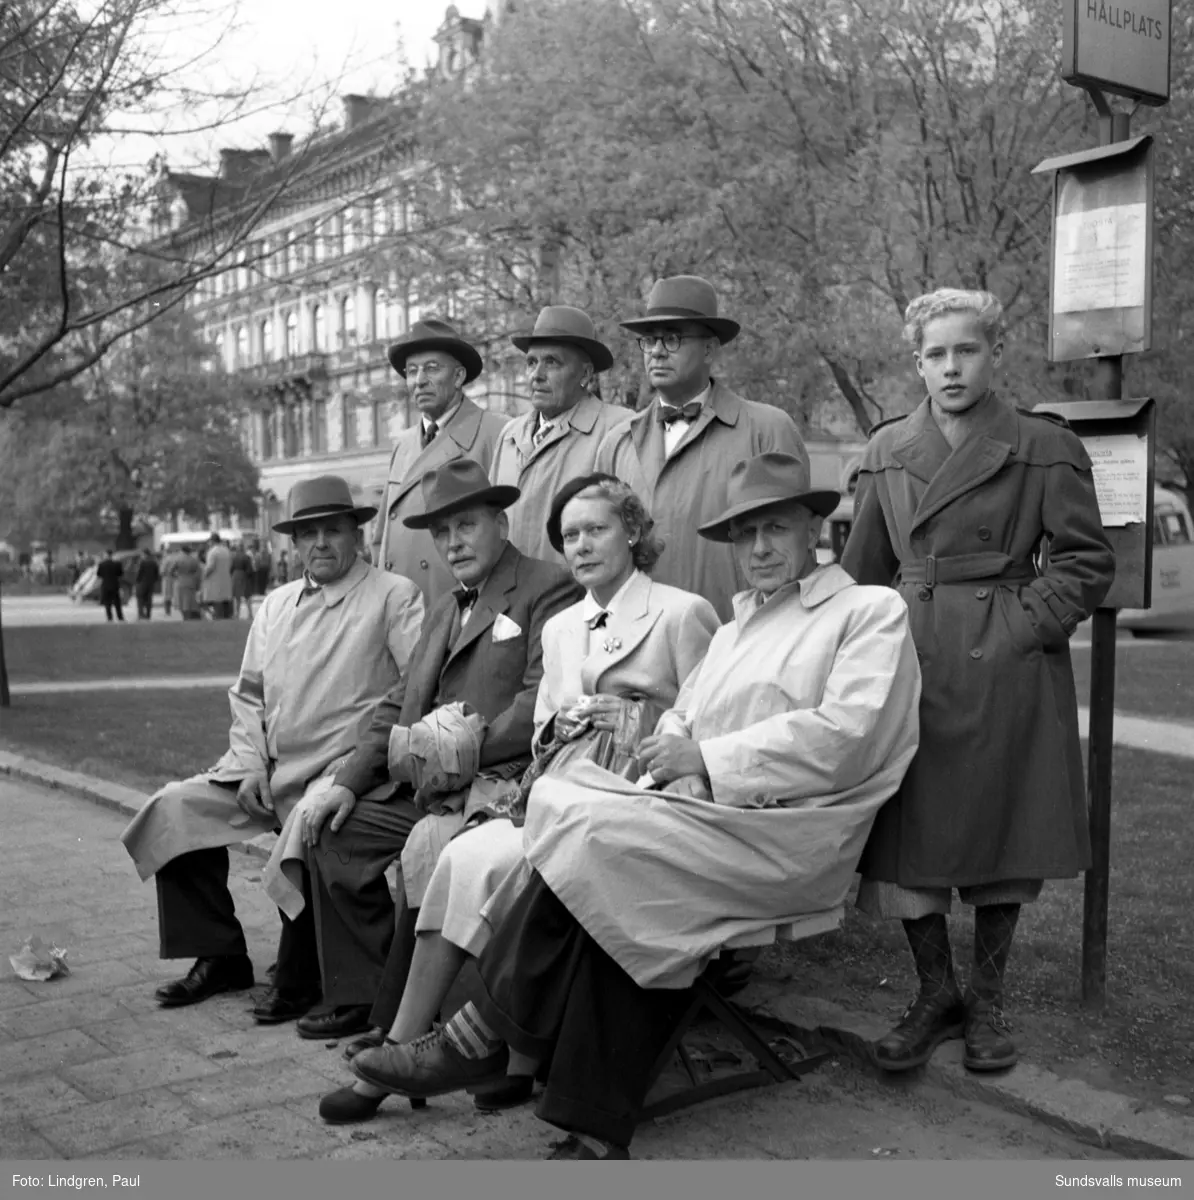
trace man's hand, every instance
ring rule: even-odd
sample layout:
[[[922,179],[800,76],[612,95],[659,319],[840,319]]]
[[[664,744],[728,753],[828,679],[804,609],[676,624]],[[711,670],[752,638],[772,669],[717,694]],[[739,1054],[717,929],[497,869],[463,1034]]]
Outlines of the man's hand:
[[[665,784],[685,776],[707,777],[707,769],[697,741],[675,734],[650,735],[640,744],[638,755],[640,766],[644,772],[650,772],[657,781]]]
[[[267,775],[263,771],[249,775],[243,779],[238,788],[236,798],[241,809],[254,820],[267,821],[274,816],[275,810]]]
[[[353,810],[356,803],[356,797],[352,791],[343,785],[334,785],[303,809],[303,838],[306,845],[315,846],[318,842],[324,822],[330,814],[336,814],[332,817],[330,828],[332,834],[337,833]]]

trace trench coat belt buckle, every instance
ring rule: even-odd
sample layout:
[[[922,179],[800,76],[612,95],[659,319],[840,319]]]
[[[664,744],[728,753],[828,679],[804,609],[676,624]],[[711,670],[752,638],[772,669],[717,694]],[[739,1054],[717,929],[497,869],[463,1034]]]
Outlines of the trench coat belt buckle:
[[[941,585],[960,583],[980,583],[989,585],[1008,584],[1027,582],[1037,576],[1031,562],[1015,562],[1007,555],[991,551],[973,554],[939,557],[931,555],[922,560],[914,560],[901,564],[899,574],[900,583],[919,584],[931,588]]]

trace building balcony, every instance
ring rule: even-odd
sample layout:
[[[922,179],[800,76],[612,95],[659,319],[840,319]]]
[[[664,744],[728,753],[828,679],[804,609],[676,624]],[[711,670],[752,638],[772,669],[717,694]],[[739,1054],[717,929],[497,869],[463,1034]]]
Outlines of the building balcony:
[[[327,356],[319,353],[309,353],[257,364],[240,369],[237,374],[256,390],[269,391],[277,390],[284,391],[293,388],[309,388],[315,381],[327,378]]]

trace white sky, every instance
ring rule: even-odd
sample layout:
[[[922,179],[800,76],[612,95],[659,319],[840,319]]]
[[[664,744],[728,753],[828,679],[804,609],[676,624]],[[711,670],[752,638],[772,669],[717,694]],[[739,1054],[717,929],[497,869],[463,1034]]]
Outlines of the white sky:
[[[254,83],[254,111],[232,126],[179,136],[179,132],[197,124],[193,110],[164,114],[162,123],[172,135],[157,142],[175,169],[215,170],[220,146],[263,147],[270,132],[284,129],[300,138],[310,130],[320,109],[326,121],[341,121],[340,96],[347,93],[390,93],[398,83],[403,64],[398,52],[401,44],[406,64],[421,71],[435,56],[434,34],[443,22],[449,0],[394,0],[389,4],[368,0],[218,0],[212,4],[199,0],[192,17],[157,31],[168,57],[182,61],[220,44],[189,73],[200,89],[237,88]],[[144,162],[156,147],[145,137],[128,137],[117,142],[110,164],[132,167]],[[453,0],[462,16],[481,18],[487,9],[486,0]]]

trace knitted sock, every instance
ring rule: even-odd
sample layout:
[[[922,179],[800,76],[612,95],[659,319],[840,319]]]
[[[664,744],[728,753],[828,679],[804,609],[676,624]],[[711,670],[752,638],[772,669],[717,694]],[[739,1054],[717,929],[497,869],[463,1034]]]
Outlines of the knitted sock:
[[[1015,903],[978,906],[975,910],[974,959],[970,977],[970,990],[976,997],[998,1004],[1002,1003],[1003,980],[1021,907]]]
[[[457,1052],[466,1059],[477,1060],[490,1056],[502,1045],[502,1041],[484,1022],[474,1004],[470,1000],[443,1028],[444,1037]]]
[[[947,996],[960,998],[960,990],[956,981],[946,918],[944,914],[932,913],[920,918],[903,920],[903,925],[913,955],[922,995],[931,999]]]

